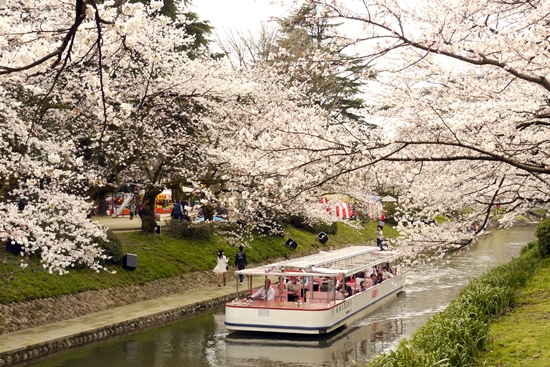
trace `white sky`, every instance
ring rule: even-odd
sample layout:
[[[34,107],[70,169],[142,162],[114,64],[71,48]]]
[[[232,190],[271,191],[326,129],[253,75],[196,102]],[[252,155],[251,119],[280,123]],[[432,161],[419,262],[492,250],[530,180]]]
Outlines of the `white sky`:
[[[270,4],[272,0],[194,0],[191,10],[198,14],[200,20],[209,20],[211,25],[215,27],[214,31],[222,34],[228,30],[246,30],[259,29],[261,22],[267,22],[273,16],[280,17],[291,7],[290,0],[287,5],[283,6],[279,4]]]

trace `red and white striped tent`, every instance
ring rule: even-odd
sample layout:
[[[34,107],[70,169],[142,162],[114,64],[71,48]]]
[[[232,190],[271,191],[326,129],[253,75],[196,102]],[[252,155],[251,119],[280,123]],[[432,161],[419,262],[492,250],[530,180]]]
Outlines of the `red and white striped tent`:
[[[325,204],[325,209],[329,215],[334,215],[339,218],[343,219],[347,219],[351,218],[353,213],[350,204],[347,202],[340,202],[332,203],[327,197],[323,197],[320,199],[320,203]]]
[[[378,219],[382,217],[383,213],[383,207],[381,202],[380,197],[374,196],[369,196],[366,201],[367,215],[369,217],[372,219]]]
[[[350,206],[349,203],[345,202],[341,202],[336,204],[335,209],[335,216],[343,219],[347,219],[351,218],[352,214],[352,211]]]

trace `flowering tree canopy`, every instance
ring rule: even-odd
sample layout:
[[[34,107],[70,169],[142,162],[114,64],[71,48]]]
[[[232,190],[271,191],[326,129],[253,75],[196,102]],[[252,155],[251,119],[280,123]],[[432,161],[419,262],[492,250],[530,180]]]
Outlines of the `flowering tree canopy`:
[[[207,175],[224,181],[223,170],[232,172],[236,165],[217,160],[224,155],[215,152],[235,151],[232,138],[226,142],[234,120],[223,116],[241,116],[257,94],[265,94],[253,108],[286,115],[279,107],[297,108],[293,92],[277,82],[281,77],[259,69],[246,73],[196,53],[190,57],[186,51],[193,40],[185,31],[186,18],[159,15],[163,1],[151,1],[150,5],[77,0],[73,3],[6,1],[1,6],[0,40],[3,52],[0,58],[0,132],[2,139],[0,174],[1,195],[0,239],[18,243],[26,254],[39,253],[45,266],[51,271],[62,273],[69,267],[79,264],[99,270],[102,251],[96,244],[96,239],[104,237],[105,229],[87,218],[94,204],[89,192],[115,188],[125,183],[136,182],[145,189],[143,230],[150,233],[154,227],[153,208],[155,195],[172,182],[201,182]],[[24,208],[16,206],[17,202],[27,203]]]
[[[92,186],[118,186],[127,182],[139,182],[146,190],[146,208],[169,179],[191,179],[201,173],[201,162],[205,158],[200,145],[209,141],[197,118],[202,107],[224,93],[227,76],[232,70],[194,55],[192,61],[184,51],[194,40],[186,35],[183,19],[166,17],[158,14],[163,1],[151,1],[149,7],[140,3],[119,5],[112,1],[77,1],[72,3],[17,1],[6,1],[1,8],[0,41],[3,51],[0,57],[0,115],[2,142],[0,173],[2,197],[0,223],[0,239],[17,242],[26,254],[39,252],[46,268],[63,273],[67,267],[80,263],[98,270],[102,251],[95,245],[94,238],[104,237],[104,229],[86,218],[93,206],[87,196]],[[23,210],[13,205],[17,200],[27,204]],[[150,221],[144,220],[144,228],[153,220],[150,209]]]
[[[549,83],[547,50],[549,46],[549,4],[541,1],[434,2],[382,1],[363,2],[305,1],[325,10],[313,15],[343,22],[351,37],[341,33],[335,39],[352,54],[375,69],[378,81],[365,91],[370,108],[362,111],[381,127],[371,131],[344,119],[337,126],[318,110],[305,115],[303,110],[283,120],[259,111],[248,111],[248,117],[256,113],[256,129],[252,122],[241,129],[239,137],[250,155],[255,157],[249,168],[261,170],[272,178],[259,185],[254,197],[273,198],[273,204],[289,210],[304,210],[306,203],[316,203],[323,192],[346,193],[359,200],[367,193],[390,189],[398,195],[401,212],[399,229],[409,244],[433,244],[436,248],[451,243],[463,243],[465,235],[459,231],[470,226],[482,230],[494,219],[508,225],[517,214],[550,201]],[[440,214],[450,219],[436,225],[433,221]],[[318,211],[307,209],[307,215],[322,214],[323,210],[317,204]]]
[[[549,79],[549,61],[546,55],[550,40],[548,26],[550,5],[544,1],[517,1],[437,2],[373,1],[364,6],[347,8],[337,1],[312,1],[330,12],[329,16],[363,28],[357,39],[343,37],[342,42],[355,45],[355,50],[363,50],[358,56],[372,63],[386,77],[380,77],[380,90],[372,99],[378,110],[373,112],[392,132],[384,147],[377,149],[374,158],[386,165],[386,179],[398,186],[401,194],[400,202],[409,208],[420,208],[428,218],[437,213],[460,215],[461,219],[482,224],[492,215],[505,222],[521,211],[550,202]]]
[[[535,1],[469,2],[443,1],[439,3],[394,1],[348,2],[306,1],[321,10],[303,15],[341,21],[356,33],[352,38],[336,32],[330,39],[338,49],[345,50],[365,66],[365,81],[375,73],[378,82],[369,81],[364,97],[369,108],[348,112],[365,118],[356,120],[332,113],[315,102],[327,97],[308,88],[307,73],[321,72],[326,64],[319,53],[298,58],[304,77],[286,74],[271,63],[259,63],[242,70],[186,51],[195,40],[185,32],[186,19],[177,14],[171,18],[159,14],[164,2],[152,0],[148,5],[113,1],[77,0],[73,2],[8,0],[0,4],[0,136],[0,239],[18,242],[26,253],[40,253],[45,267],[61,273],[77,263],[99,270],[102,252],[93,241],[104,236],[104,229],[86,218],[93,204],[89,197],[91,189],[136,182],[145,187],[149,218],[144,219],[144,230],[151,230],[153,197],[171,182],[199,182],[207,176],[225,184],[225,188],[240,194],[234,208],[251,221],[265,221],[284,213],[295,213],[313,220],[330,220],[320,196],[329,193],[347,194],[363,205],[367,194],[389,190],[400,197],[400,229],[406,243],[440,246],[463,240],[460,229],[477,222],[482,229],[492,218],[507,223],[517,212],[550,202],[548,74],[548,3]],[[431,221],[440,214],[450,219],[436,225]],[[23,210],[15,205],[18,199],[28,203]]]

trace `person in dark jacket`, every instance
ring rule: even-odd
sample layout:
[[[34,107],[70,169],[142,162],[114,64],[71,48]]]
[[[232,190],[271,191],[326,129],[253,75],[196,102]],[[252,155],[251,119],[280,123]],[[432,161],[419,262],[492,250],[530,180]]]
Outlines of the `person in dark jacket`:
[[[177,200],[173,205],[173,207],[171,213],[172,218],[177,220],[181,220],[183,215],[183,210],[181,205],[179,201]]]
[[[247,257],[247,256],[243,249],[243,246],[239,246],[239,251],[236,255],[235,260],[235,265],[239,271],[245,269],[248,264]],[[244,279],[244,275],[240,274],[239,275],[239,283],[242,285]]]

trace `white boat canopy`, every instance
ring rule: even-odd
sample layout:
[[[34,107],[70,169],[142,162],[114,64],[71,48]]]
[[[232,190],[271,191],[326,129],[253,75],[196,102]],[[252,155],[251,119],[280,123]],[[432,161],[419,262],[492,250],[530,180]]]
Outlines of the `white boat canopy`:
[[[235,274],[252,275],[288,276],[292,275],[315,276],[323,277],[341,274],[348,276],[375,266],[381,264],[395,260],[399,258],[399,253],[391,251],[380,251],[379,247],[371,246],[353,246],[328,252],[324,252],[299,258],[282,261],[253,268],[236,271]]]

